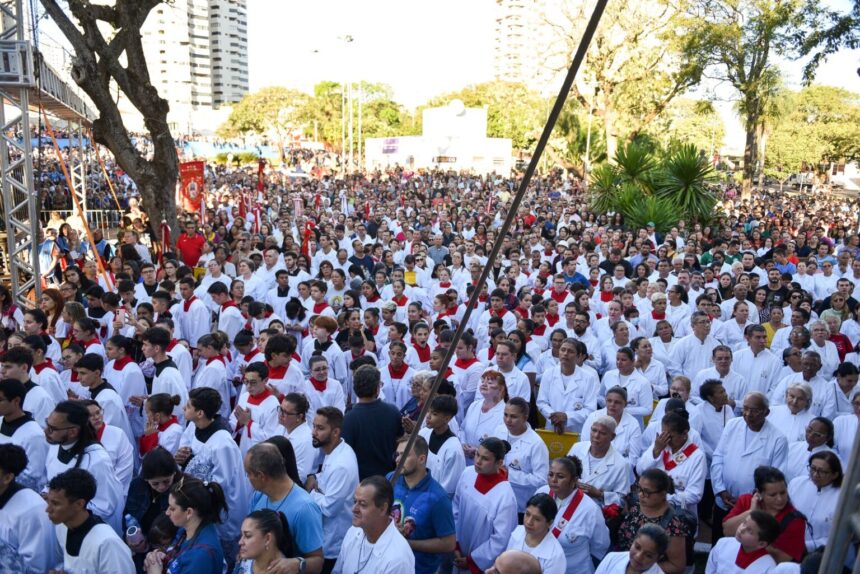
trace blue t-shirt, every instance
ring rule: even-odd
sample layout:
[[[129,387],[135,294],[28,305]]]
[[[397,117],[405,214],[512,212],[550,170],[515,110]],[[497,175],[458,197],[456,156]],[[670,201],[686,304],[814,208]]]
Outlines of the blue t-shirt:
[[[392,508],[392,517],[402,527],[407,521],[414,522],[414,529],[407,539],[420,540],[449,536],[455,533],[455,527],[451,502],[444,488],[432,478],[428,469],[427,476],[412,489],[408,487],[403,476],[399,477],[394,487],[394,504]],[[440,565],[443,555],[415,551],[415,574],[434,574]],[[393,473],[388,474],[389,481]]]
[[[221,544],[216,526],[210,523],[203,527],[193,539],[184,541],[180,547],[175,558],[167,564],[167,574],[221,574],[224,569],[224,558]],[[177,541],[183,536],[185,529],[180,529],[177,535]]]
[[[308,493],[296,484],[285,498],[280,501],[273,502],[262,492],[255,491],[251,500],[251,511],[262,509],[268,509],[283,512],[289,526],[295,547],[299,555],[304,555],[317,550],[321,550],[323,546],[322,514],[318,505],[313,501]]]

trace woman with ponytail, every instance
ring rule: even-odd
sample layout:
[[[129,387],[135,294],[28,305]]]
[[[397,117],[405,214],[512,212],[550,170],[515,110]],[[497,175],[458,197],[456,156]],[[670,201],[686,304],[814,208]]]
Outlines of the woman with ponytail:
[[[273,564],[282,559],[294,558],[294,550],[289,526],[285,517],[282,513],[268,509],[260,509],[250,513],[243,523],[239,543],[240,562],[237,564],[233,574],[250,574],[264,572]]]
[[[156,550],[149,553],[144,562],[145,574],[161,574],[165,571],[175,574],[219,574],[223,572],[224,555],[216,526],[221,520],[221,514],[227,510],[227,505],[221,485],[214,482],[207,482],[185,475],[171,487],[166,514],[179,531],[173,545],[165,552]]]

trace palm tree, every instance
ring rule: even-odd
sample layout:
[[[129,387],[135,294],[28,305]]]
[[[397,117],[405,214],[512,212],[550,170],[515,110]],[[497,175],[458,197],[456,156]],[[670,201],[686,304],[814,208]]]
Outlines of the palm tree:
[[[678,213],[683,215],[689,222],[704,222],[710,219],[717,199],[708,184],[715,178],[715,171],[708,157],[691,144],[684,144],[662,162],[660,172],[656,177],[655,195],[659,198],[671,202]]]

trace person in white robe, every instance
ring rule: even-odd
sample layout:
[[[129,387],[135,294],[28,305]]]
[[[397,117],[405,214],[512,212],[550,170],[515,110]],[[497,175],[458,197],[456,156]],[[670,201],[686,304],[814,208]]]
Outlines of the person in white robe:
[[[175,457],[178,464],[184,467],[185,473],[207,482],[217,482],[222,486],[227,504],[228,510],[224,520],[217,526],[225,556],[235,556],[241,523],[247,513],[250,488],[244,469],[242,454],[227,423],[219,414],[221,410],[221,396],[216,390],[206,387],[192,389],[185,407],[185,418],[188,422]]]
[[[254,445],[265,440],[278,433],[278,415],[279,401],[266,386],[268,374],[268,368],[262,363],[253,363],[245,369],[243,381],[245,389],[239,396],[236,407],[230,416],[230,426],[234,428],[239,441],[239,445],[243,455]]]
[[[116,474],[111,456],[98,441],[89,419],[89,412],[82,404],[72,401],[65,401],[58,404],[47,420],[45,432],[46,440],[50,445],[46,459],[46,477],[48,481],[57,475],[73,468],[85,470],[96,478],[97,489],[94,495],[90,498],[88,506],[94,515],[107,523],[119,533],[121,526],[121,516],[126,494]]]
[[[630,461],[631,466],[635,465],[642,451],[641,429],[639,421],[626,412],[626,391],[619,387],[612,387],[605,396],[606,406],[591,413],[584,422],[582,429],[581,436],[590,436],[592,426],[598,417],[608,416],[614,419],[616,423],[615,434],[612,445],[619,454]]]
[[[805,431],[805,440],[790,444],[785,468],[783,470],[788,484],[795,478],[806,474],[809,457],[813,454],[824,451],[835,451],[834,436],[834,424],[831,420],[824,417],[816,417],[809,422]]]
[[[306,420],[310,405],[306,396],[300,393],[288,393],[282,400],[278,410],[279,432],[290,441],[294,452],[299,478],[304,482],[313,471],[314,463],[318,455],[318,449],[313,446],[311,429]]]
[[[471,464],[477,449],[483,440],[493,435],[497,428],[504,423],[504,417],[507,394],[504,380],[498,371],[489,370],[484,373],[478,388],[480,395],[469,407],[460,429],[459,438],[463,446],[467,465]]]
[[[131,402],[131,397],[145,396],[147,394],[146,385],[143,373],[140,367],[132,358],[133,344],[131,339],[121,336],[113,336],[107,342],[105,348],[110,362],[106,365],[103,375],[104,379],[117,391],[123,401],[134,439],[139,438],[143,433],[145,421],[145,413],[140,407]]]
[[[142,351],[144,356],[153,361],[154,367],[154,374],[151,391],[153,395],[162,393],[172,396],[180,396],[179,404],[174,406],[173,413],[181,424],[184,420],[184,407],[187,401],[190,385],[183,378],[175,363],[168,356],[166,351],[171,339],[168,331],[159,327],[155,327],[146,330],[141,337],[142,341]],[[144,406],[147,396],[131,396],[130,401],[136,406]]]
[[[194,278],[188,277],[179,280],[179,292],[182,299],[174,316],[178,323],[179,329],[183,336],[188,342],[192,349],[197,348],[197,344],[201,336],[211,333],[212,311],[206,304],[194,294]]]
[[[705,569],[705,574],[767,574],[776,566],[776,562],[767,551],[767,547],[776,539],[779,533],[779,525],[774,517],[763,511],[756,510],[751,513],[738,528],[735,537],[731,538],[727,537],[721,538],[714,546],[709,554]]]
[[[389,347],[389,363],[380,369],[382,390],[389,399],[398,409],[402,409],[411,398],[412,380],[417,372],[404,361],[407,352],[406,345],[401,342],[394,342]]]
[[[97,401],[87,400],[84,403],[88,410],[90,417],[90,422],[96,431],[96,436],[111,458],[116,476],[122,486],[123,492],[127,494],[135,467],[136,457],[133,446],[123,431],[117,427],[105,423],[101,406]]]
[[[512,533],[506,549],[523,551],[535,557],[541,565],[541,572],[547,574],[564,574],[567,570],[567,562],[565,554],[558,540],[553,534],[553,523],[559,512],[556,502],[549,494],[539,493],[532,496],[527,502],[522,525],[516,527]]]
[[[697,421],[701,429],[701,443],[697,443],[704,449],[708,459],[709,468],[712,460],[713,453],[717,446],[727,424],[734,416],[734,412],[729,403],[729,397],[723,384],[718,379],[708,379],[700,387],[702,402],[694,407],[691,418]]]
[[[808,386],[809,392],[807,407],[814,417],[824,414],[825,408],[825,403],[828,399],[828,380],[824,376],[820,358],[816,352],[812,351],[803,352],[801,363],[801,371],[784,377],[768,394],[772,407],[787,404],[787,392],[790,386],[797,384],[802,384]]]
[[[852,400],[853,413],[837,417],[834,423],[835,447],[843,463],[847,463],[850,458],[854,442],[858,432],[858,422],[860,422],[860,394]]]
[[[612,417],[602,416],[595,419],[591,426],[589,440],[575,443],[568,452],[568,456],[574,456],[579,459],[582,467],[578,487],[588,494],[600,507],[614,504],[621,505],[624,498],[630,491],[630,486],[634,481],[632,466],[629,460],[621,455],[613,445],[617,423]]]
[[[753,391],[744,398],[742,409],[742,417],[732,419],[727,423],[713,456],[710,470],[710,474],[717,507],[725,511],[740,494],[751,492],[754,488],[753,473],[756,468],[763,465],[784,468],[788,449],[788,442],[783,433],[766,419],[769,409],[767,396]]]
[[[79,360],[75,366],[82,386],[89,390],[90,399],[94,400],[100,405],[104,422],[121,429],[127,436],[130,444],[134,444],[136,440],[130,425],[125,404],[116,390],[103,379],[104,365],[104,358],[94,353],[87,353]]]
[[[609,547],[610,542],[609,533],[599,503],[581,487],[582,468],[580,459],[569,456],[556,459],[550,464],[547,484],[538,489],[536,493],[547,493],[557,506],[558,511],[552,523],[550,534],[556,538],[560,544],[565,557],[565,572],[569,574],[580,573],[589,574],[594,572],[593,561],[602,559]]]
[[[653,444],[642,453],[636,465],[636,470],[639,475],[651,468],[658,468],[665,471],[674,481],[675,492],[669,495],[669,501],[686,509],[695,514],[697,505],[702,498],[708,471],[707,458],[703,449],[689,439],[690,426],[687,413],[683,411],[672,411],[663,416],[661,433],[657,435]]]
[[[342,437],[343,413],[335,407],[323,407],[316,412],[313,423],[313,445],[319,448],[323,457],[318,472],[312,472],[308,478],[306,487],[313,501],[319,506],[322,513],[324,537],[323,542],[323,556],[328,563],[338,557],[345,536],[350,527],[352,517],[353,497],[359,481],[357,460],[354,451]]]
[[[29,574],[42,574],[54,568],[60,559],[60,549],[51,523],[46,512],[46,502],[36,491],[21,484],[17,479],[30,463],[23,448],[17,445],[5,443],[0,445],[0,571],[12,573]]]
[[[456,416],[458,406],[456,398],[449,395],[437,395],[432,401],[425,422],[425,427],[418,432],[428,443],[427,467],[434,478],[448,492],[449,498],[453,498],[460,476],[467,465],[462,445],[455,432],[449,427]]]
[[[491,435],[506,441],[511,445],[511,450],[505,455],[505,465],[508,470],[508,478],[517,498],[518,512],[524,512],[528,501],[538,487],[546,483],[546,478],[549,465],[549,451],[543,440],[528,424],[529,406],[525,399],[513,397],[504,408],[504,424],[496,429]]]
[[[600,383],[596,374],[590,373],[582,367],[577,366],[578,353],[576,340],[566,339],[559,348],[559,365],[544,373],[536,401],[537,407],[546,420],[546,429],[554,429],[558,432],[580,432],[587,417],[597,409],[597,396]]]
[[[26,455],[27,461],[26,467],[20,471],[16,472],[16,481],[23,486],[40,492],[46,481],[45,472],[45,466],[48,447],[42,427],[37,424],[30,415],[21,408],[25,393],[24,385],[19,381],[12,379],[0,380],[0,445],[11,444],[22,448]]]
[[[135,571],[131,551],[127,545],[113,529],[88,510],[88,506],[95,496],[97,479],[82,468],[72,468],[52,478],[48,485],[47,502],[47,516],[55,525],[56,538],[63,551],[62,571],[73,573],[127,574]]]
[[[773,406],[767,418],[775,427],[781,430],[788,440],[789,445],[805,439],[805,430],[810,421],[816,416],[812,408],[814,397],[813,391],[810,386],[804,383],[792,383],[785,391],[785,404]]]
[[[200,363],[193,379],[192,389],[207,387],[218,392],[222,400],[219,413],[226,421],[230,415],[230,402],[232,394],[231,382],[228,376],[225,357],[221,352],[221,338],[214,335],[206,335],[200,339],[198,350],[200,357]]]
[[[639,529],[629,551],[619,552],[612,552],[606,555],[595,570],[595,574],[627,574],[629,566],[634,566],[634,570],[642,574],[663,574],[658,562],[664,556],[669,545],[669,539],[664,530],[658,524],[646,524]]]
[[[826,544],[832,527],[844,477],[840,459],[835,453],[828,451],[813,453],[808,460],[808,473],[792,480],[788,486],[788,492],[793,505],[806,516],[807,523],[805,542],[808,553]]]
[[[500,439],[491,436],[479,446],[475,454],[474,465],[466,468],[460,477],[452,503],[457,544],[454,561],[456,572],[466,574],[476,568],[483,570],[490,568],[497,556],[504,551],[517,524],[516,497],[507,477],[504,467],[504,458],[510,446]]]
[[[602,406],[605,402],[605,396],[608,390],[614,387],[619,387],[625,389],[627,396],[627,403],[625,412],[636,418],[640,426],[640,430],[644,428],[644,417],[651,415],[653,410],[653,392],[650,384],[644,376],[635,369],[634,355],[631,349],[625,347],[617,351],[615,355],[615,364],[617,368],[606,372],[601,383],[601,389],[598,404]]]
[[[46,419],[50,414],[56,404],[47,392],[30,379],[30,373],[33,363],[33,356],[30,350],[22,346],[9,348],[3,355],[0,365],[0,377],[19,380],[24,386],[25,392],[22,407],[24,411],[30,413],[34,420],[44,429],[46,425]]]
[[[314,416],[319,409],[329,406],[334,407],[343,412],[346,406],[346,400],[343,386],[338,380],[329,377],[330,370],[328,362],[324,356],[312,356],[309,361],[310,377],[303,380],[301,389],[298,391],[307,397],[311,407],[308,412],[308,424],[312,426]]]
[[[171,396],[164,393],[160,393],[151,396],[147,399],[145,407],[147,420],[143,434],[139,440],[139,453],[141,458],[160,445],[174,456],[179,448],[184,429],[179,423],[177,418],[172,411],[180,400],[178,395]]]

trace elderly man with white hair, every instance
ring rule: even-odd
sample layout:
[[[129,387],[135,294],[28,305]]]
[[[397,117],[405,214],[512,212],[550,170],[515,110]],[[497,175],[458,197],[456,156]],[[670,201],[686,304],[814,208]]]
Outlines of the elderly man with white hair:
[[[592,422],[588,440],[577,442],[572,447],[567,455],[576,456],[582,463],[582,474],[578,487],[594,499],[601,507],[615,503],[620,505],[622,500],[629,492],[633,480],[632,467],[628,459],[621,455],[612,445],[615,435],[617,423],[613,417],[604,415],[596,418]]]
[[[782,379],[768,394],[772,406],[785,405],[787,401],[787,390],[796,383],[802,383],[808,387],[810,392],[808,407],[813,416],[821,415],[824,408],[824,402],[827,397],[828,378],[824,376],[820,355],[815,351],[804,351],[801,360],[801,371],[788,376]]]
[[[802,381],[789,384],[785,392],[783,404],[771,406],[771,411],[766,420],[770,422],[786,436],[789,444],[805,440],[805,431],[808,424],[816,415],[812,410],[814,392],[810,386]]]
[[[741,409],[742,417],[734,418],[727,422],[713,456],[711,466],[711,477],[716,505],[713,519],[715,543],[722,535],[722,519],[734,504],[740,494],[752,492],[755,486],[753,478],[754,470],[760,466],[770,466],[783,469],[787,457],[788,442],[783,432],[766,419],[770,413],[768,397],[762,393],[754,391],[745,395]]]

